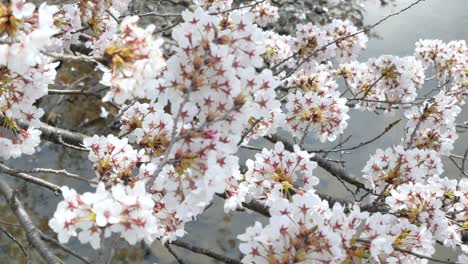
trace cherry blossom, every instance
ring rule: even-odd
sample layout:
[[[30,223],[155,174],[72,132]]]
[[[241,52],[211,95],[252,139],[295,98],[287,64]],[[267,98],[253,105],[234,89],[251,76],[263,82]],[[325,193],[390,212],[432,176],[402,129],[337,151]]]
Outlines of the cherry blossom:
[[[128,144],[128,139],[119,139],[112,135],[108,135],[107,137],[98,137],[96,134],[94,137],[84,139],[84,146],[90,150],[88,158],[94,163],[93,168],[100,181],[106,182],[119,183],[121,182],[126,183],[132,182],[133,178],[132,172],[139,164],[148,160],[148,156],[145,155],[143,150],[138,151],[133,149],[131,145]]]
[[[372,58],[366,63],[353,62],[341,65],[339,72],[345,79],[353,94],[353,98],[363,101],[359,105],[365,109],[374,109],[378,107],[385,107],[391,110],[392,104],[405,103],[412,102],[416,99],[417,91],[421,86],[424,81],[424,72],[421,62],[412,57],[399,58],[394,56],[385,55],[378,58]]]
[[[405,116],[409,119],[405,129],[406,134],[404,140],[411,146],[421,149],[432,149],[437,151],[443,155],[449,155],[455,141],[458,137],[454,123],[457,116],[460,113],[461,109],[457,104],[457,100],[455,98],[448,96],[442,92],[435,96],[433,102],[425,102],[423,106],[419,107],[413,107],[405,112]]]
[[[283,67],[287,66],[290,67],[294,67],[294,60],[292,59],[293,55],[292,46],[291,48],[290,44],[293,40],[292,36],[286,35],[281,35],[273,31],[264,31],[265,39],[265,52],[263,56],[266,62],[273,66],[279,66]]]
[[[349,108],[346,105],[346,99],[340,98],[338,92],[330,92],[326,97],[322,97],[313,92],[307,92],[303,93],[298,90],[296,93],[292,93],[287,96],[287,102],[286,107],[287,111],[286,116],[288,130],[296,137],[302,140],[306,136],[312,131],[312,134],[322,142],[327,140],[334,141],[338,135],[342,133],[347,126],[347,121],[349,117],[347,114]]]
[[[252,125],[250,132],[248,130],[243,143],[248,143],[252,139],[256,139],[260,137],[266,136],[270,136],[276,133],[286,122],[286,115],[282,112],[280,108],[278,108],[271,111],[269,117],[259,118],[261,119],[250,118],[248,123]]]
[[[40,124],[39,120],[45,112],[35,106],[36,101],[47,94],[48,85],[54,82],[56,74],[55,68],[59,63],[51,63],[50,59],[42,53],[46,48],[53,34],[57,32],[51,18],[58,8],[44,3],[37,10],[33,4],[22,1],[13,1],[7,6],[1,5],[8,19],[0,21],[0,27],[8,34],[6,41],[11,43],[1,45],[0,72],[2,83],[0,89],[0,116],[3,120],[4,125],[0,130],[0,156],[4,159],[17,158],[23,154],[32,155],[40,142],[40,131],[36,129]],[[27,127],[20,127],[18,121],[25,123]],[[34,14],[38,15],[36,20],[30,19]]]
[[[293,51],[298,53],[302,59],[304,57],[307,61],[312,60],[316,62],[320,62],[328,60],[335,56],[336,46],[328,44],[334,41],[333,37],[328,34],[326,30],[319,27],[310,23],[306,24],[297,24],[296,38],[292,40]]]
[[[468,53],[468,47],[465,41],[453,41],[446,43],[440,40],[421,40],[417,42],[416,41],[415,56],[423,62],[426,67],[433,65],[439,77],[443,77],[443,76],[455,78],[461,74],[464,75],[463,71],[459,72],[457,69],[462,65],[466,65]]]
[[[427,262],[401,250],[413,252],[427,256],[431,256],[435,251],[431,234],[424,225],[419,227],[410,223],[405,219],[401,220],[392,215],[371,214],[360,212],[359,208],[353,208],[349,215],[344,214],[344,208],[339,205],[329,208],[328,203],[322,200],[315,194],[309,192],[302,195],[297,194],[292,197],[292,201],[280,200],[270,207],[271,218],[269,224],[264,227],[257,221],[254,226],[247,228],[245,233],[238,236],[241,241],[239,248],[244,255],[242,263],[285,263],[305,262],[322,263],[341,263],[347,259],[368,260],[372,262],[393,261],[403,263],[425,263]]]
[[[308,92],[312,92],[317,95],[321,97],[325,97],[335,91],[338,86],[333,73],[334,69],[331,63],[315,65],[309,70],[305,70],[303,69],[293,74],[288,80],[288,87],[302,90],[304,93]]]
[[[62,6],[57,12],[54,17],[55,23],[59,29],[61,33],[61,37],[60,39],[62,43],[62,47],[65,49],[69,48],[71,44],[79,43],[79,35],[75,33],[81,29],[81,22],[80,11],[77,4],[67,4]]]
[[[114,19],[118,17],[126,11],[129,3],[129,1],[109,1],[87,0],[82,0],[79,4],[82,22],[90,27],[93,34],[85,44],[87,47],[92,49],[92,54],[97,56],[102,55],[111,42],[115,37],[118,30],[118,22]]]
[[[345,252],[341,245],[341,240],[340,236],[332,232],[329,226],[325,223],[325,219],[319,211],[322,205],[319,197],[312,193],[307,193],[303,196],[295,195],[291,204],[286,200],[280,200],[271,208],[270,212],[272,216],[268,225],[264,227],[258,222],[252,227],[247,228],[246,233],[238,236],[238,238],[241,242],[239,249],[245,255],[242,261],[243,263],[300,262],[309,262],[326,263],[339,262],[345,260]]]
[[[363,177],[366,179],[365,186],[373,190],[378,194],[382,191],[386,190],[390,190],[395,187],[410,182],[415,183],[420,182],[424,182],[428,176],[438,175],[443,171],[440,158],[434,151],[411,149],[413,150],[406,150],[401,146],[396,146],[385,150],[377,149],[376,154],[370,158],[363,170],[364,174]]]
[[[233,0],[193,0],[194,3],[208,11],[217,12],[221,12],[230,9],[233,2]]]
[[[126,17],[122,22],[120,26],[121,35],[115,41],[111,41],[104,52],[105,56],[109,56],[111,71],[104,72],[102,83],[112,87],[103,99],[105,101],[112,100],[119,104],[121,104],[128,100],[147,97],[148,90],[153,88],[156,83],[156,79],[160,74],[165,65],[165,61],[160,48],[162,44],[162,39],[155,40],[152,35],[155,26],[149,26],[145,29],[142,29],[137,26],[138,17],[135,16],[131,17]]]
[[[270,1],[258,1],[258,3],[255,1],[250,4],[255,6],[249,11],[252,12],[255,16],[255,22],[259,25],[263,27],[269,24],[276,22],[279,17],[278,10],[279,9],[275,6],[271,5]]]
[[[336,58],[338,62],[343,62],[350,61],[356,58],[362,50],[366,48],[366,46],[368,39],[364,33],[360,33],[358,30],[350,21],[346,20],[345,21],[334,19],[331,23],[325,26],[328,34],[334,39],[336,47]]]
[[[150,243],[162,232],[157,229],[157,219],[153,214],[154,201],[145,191],[144,183],[138,181],[133,188],[119,184],[112,187],[111,192],[105,189],[104,183],[100,183],[95,193],[85,193],[81,195],[77,194],[75,190],[70,189],[66,186],[62,187],[62,192],[65,200],[59,203],[53,218],[49,222],[49,226],[59,234],[59,241],[62,243],[67,243],[71,237],[78,237],[82,243],[90,243],[94,249],[100,248],[101,233],[107,238],[112,232],[118,233],[132,245],[139,241],[143,240]]]
[[[391,195],[386,198],[386,202],[390,207],[390,211],[405,217],[412,223],[418,225],[422,223],[427,224],[429,229],[438,240],[445,241],[450,236],[449,231],[454,233],[455,229],[448,226],[453,224],[445,214],[442,208],[443,204],[442,200],[445,193],[437,188],[437,186],[418,183],[414,184],[410,182],[390,191]],[[456,233],[451,235],[457,236]]]
[[[314,186],[318,185],[318,179],[313,175],[313,171],[317,166],[315,162],[310,161],[311,155],[304,151],[301,151],[297,145],[294,146],[294,153],[284,150],[283,143],[277,143],[272,151],[265,149],[261,153],[255,155],[255,160],[248,160],[246,164],[248,168],[241,186],[238,188],[245,188],[248,190],[238,192],[237,195],[248,195],[241,200],[249,201],[253,198],[263,202],[267,205],[274,204],[278,199],[287,198],[293,193],[299,193],[310,190],[314,190]]]

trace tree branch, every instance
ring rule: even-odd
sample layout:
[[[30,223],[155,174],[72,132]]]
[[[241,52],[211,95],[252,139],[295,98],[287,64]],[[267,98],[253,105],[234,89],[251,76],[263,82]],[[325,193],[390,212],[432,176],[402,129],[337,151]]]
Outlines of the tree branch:
[[[63,169],[57,169],[57,170],[49,168],[34,168],[29,170],[27,169],[21,170],[17,170],[18,172],[25,173],[44,173],[49,174],[62,175],[65,177],[71,178],[77,180],[91,184],[95,184],[99,183],[95,180],[88,179],[84,177],[77,174],[71,173]]]
[[[38,129],[42,132],[41,139],[49,141],[58,144],[63,145],[64,142],[69,145],[80,146],[82,145],[83,141],[87,136],[83,134],[71,131],[64,129],[51,126],[45,123],[41,122],[41,125]],[[25,122],[18,120],[14,120],[18,125],[24,129],[26,129],[30,126]],[[0,123],[3,122],[3,118],[0,116]]]
[[[18,246],[26,257],[29,257],[27,252],[23,245],[11,234],[6,230],[1,227],[0,226],[0,231],[6,236],[11,239],[14,243],[18,245]]]
[[[257,200],[253,200],[248,203],[242,203],[242,206],[245,208],[249,209],[258,213],[266,217],[270,217],[269,208],[258,201]],[[215,194],[218,196],[224,199],[227,199],[226,194],[222,193],[224,194]]]
[[[63,245],[58,241],[48,236],[47,236],[41,232],[40,231],[40,235],[41,239],[45,241],[50,243],[59,248],[70,255],[73,256],[78,259],[87,264],[94,264],[88,258],[79,254],[75,252],[69,248]]]
[[[210,250],[195,246],[189,244],[185,242],[178,240],[173,241],[169,244],[184,248],[193,252],[204,255],[223,262],[229,264],[241,264],[241,261],[224,256],[217,253],[215,253]]]
[[[322,150],[324,149],[316,150],[310,150],[310,152],[318,153],[322,153],[339,152],[353,150],[362,147],[371,143],[377,140],[383,136],[388,132],[402,120],[400,119],[397,120],[391,123],[380,133],[376,136],[368,140],[351,147],[335,148],[328,150]]]
[[[51,190],[55,192],[56,194],[61,193],[61,190],[59,186],[44,180],[16,170],[9,167],[1,163],[0,164],[0,172],[4,173],[9,175],[20,179],[46,188]]]
[[[169,252],[176,260],[179,264],[184,264],[183,258],[182,260],[177,254],[170,246],[167,242],[165,245],[166,248]]]
[[[59,264],[64,263],[56,257],[46,245],[42,239],[39,232],[32,222],[28,214],[25,210],[22,204],[16,197],[13,190],[11,188],[6,182],[0,179],[0,192],[5,198],[9,206],[16,216],[20,224],[21,224],[25,231],[27,239],[36,250],[46,263],[53,264]]]

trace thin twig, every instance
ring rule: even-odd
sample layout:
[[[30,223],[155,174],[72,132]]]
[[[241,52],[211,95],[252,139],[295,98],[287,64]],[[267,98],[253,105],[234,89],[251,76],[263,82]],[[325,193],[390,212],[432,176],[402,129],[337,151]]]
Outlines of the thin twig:
[[[11,234],[6,230],[1,227],[0,226],[0,231],[3,233],[9,238],[16,244],[18,245],[18,246],[26,257],[28,257],[28,255],[25,249],[21,243]]]
[[[241,264],[241,261],[227,257],[217,253],[213,252],[210,250],[192,245],[189,244],[185,242],[178,240],[173,241],[169,244],[173,245],[187,249],[195,253],[201,254],[212,258],[223,262],[229,264]]]
[[[354,150],[369,144],[377,140],[387,133],[389,131],[401,121],[401,119],[399,119],[391,123],[380,133],[376,136],[366,141],[360,143],[354,146],[350,147],[334,149],[326,150],[310,150],[309,152],[319,153],[338,152]]]
[[[47,173],[51,174],[62,175],[66,177],[81,181],[92,184],[96,184],[98,183],[97,181],[88,179],[81,176],[77,174],[71,173],[63,169],[56,170],[49,168],[33,168],[35,169],[23,170],[17,170],[18,172],[27,173]]]
[[[184,264],[184,262],[176,253],[170,246],[169,243],[167,243],[164,245],[169,252],[176,260],[179,264]]]
[[[4,173],[9,175],[20,179],[46,188],[51,190],[58,194],[59,193],[61,193],[61,190],[59,186],[44,180],[16,170],[9,167],[1,163],[0,164],[0,172]]]
[[[49,247],[43,242],[37,229],[31,220],[28,214],[25,210],[22,204],[17,198],[10,186],[4,181],[0,179],[0,192],[6,199],[9,206],[16,216],[19,222],[23,227],[25,231],[27,239],[36,250],[46,263],[53,264],[59,264],[64,263],[54,255],[51,251]]]
[[[59,136],[57,139],[59,144],[60,144],[71,149],[81,151],[85,151],[85,152],[89,151],[89,150],[83,147],[78,146],[66,143],[60,135]]]
[[[82,256],[78,253],[75,252],[69,248],[63,245],[58,241],[40,232],[40,235],[41,239],[49,243],[50,243],[59,248],[70,255],[78,259],[87,264],[92,264],[94,263],[87,258],[88,257]]]

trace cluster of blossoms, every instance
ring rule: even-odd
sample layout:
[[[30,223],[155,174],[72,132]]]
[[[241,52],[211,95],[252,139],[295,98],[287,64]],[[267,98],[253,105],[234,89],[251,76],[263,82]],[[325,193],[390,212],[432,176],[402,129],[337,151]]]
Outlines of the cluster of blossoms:
[[[443,171],[442,162],[438,154],[433,150],[424,150],[414,149],[406,150],[401,146],[398,146],[384,150],[378,148],[375,154],[370,158],[363,170],[366,187],[372,190],[378,195],[383,191],[388,191],[402,184],[411,183],[424,182],[429,176],[440,175]]]
[[[130,142],[136,144],[138,151],[131,147],[126,140],[120,140],[112,136],[91,138],[84,143],[90,150],[90,160],[96,163],[94,167],[101,179],[114,184],[132,184],[143,181],[154,202],[153,213],[163,231],[161,238],[172,240],[183,234],[183,224],[201,213],[213,198],[214,194],[224,192],[226,184],[233,175],[239,174],[238,158],[234,155],[243,130],[250,118],[258,119],[269,118],[272,110],[280,109],[281,104],[276,98],[275,89],[280,83],[274,79],[271,71],[267,70],[257,73],[255,69],[263,65],[261,56],[264,52],[262,31],[253,23],[254,18],[251,13],[233,12],[227,17],[211,15],[199,8],[193,12],[185,11],[182,15],[184,22],[173,30],[173,38],[177,43],[174,55],[167,60],[167,66],[160,76],[147,76],[148,86],[140,92],[130,89],[137,97],[154,99],[149,103],[136,103],[122,113],[121,135],[127,135]],[[143,31],[134,26],[135,20],[123,20],[121,28],[121,40],[114,40],[106,50],[106,54],[112,56],[111,66],[116,66],[112,71],[115,82],[110,82],[112,91],[118,91],[119,81],[124,83],[130,79],[139,78],[132,70],[153,72],[151,68],[139,64],[156,62],[155,67],[161,67],[162,62],[157,43],[150,38],[151,30]],[[117,103],[123,103],[133,96],[122,96]],[[137,176],[132,173],[138,166],[140,171]],[[136,46],[125,50],[133,42]],[[111,95],[115,102],[117,97]]]
[[[308,60],[312,59],[318,62],[326,61],[330,59],[335,55],[336,45],[329,45],[329,43],[333,43],[334,40],[331,34],[330,34],[324,29],[318,26],[311,23],[306,24],[301,24],[297,25],[296,34],[295,38],[292,44],[294,52],[299,54],[301,58],[305,58]]]
[[[303,93],[312,92],[321,97],[325,97],[336,90],[339,87],[335,79],[334,70],[332,63],[328,63],[324,64],[315,65],[312,70],[306,70],[302,69],[293,74],[290,78],[287,79],[288,83],[287,87],[291,89],[300,89]]]
[[[67,4],[60,6],[58,10],[54,15],[54,23],[57,27],[60,33],[60,38],[53,39],[57,47],[56,48],[60,50],[58,47],[65,49],[70,49],[70,45],[79,43],[79,35],[75,33],[81,30],[81,23],[80,10],[77,3],[73,4]]]
[[[101,233],[104,237],[108,237],[113,233],[118,233],[132,245],[139,241],[144,240],[150,244],[158,235],[162,231],[157,228],[158,224],[157,219],[153,214],[154,202],[151,196],[145,192],[145,186],[143,182],[137,182],[133,187],[120,184],[114,185],[110,191],[106,190],[104,183],[99,184],[95,193],[85,193],[81,195],[76,193],[76,191],[65,186],[61,188],[64,199],[58,205],[54,217],[50,220],[49,225],[58,235],[59,241],[64,244],[72,237],[78,236],[81,243],[90,243],[94,249],[100,248],[101,242]]]
[[[161,107],[153,103],[151,104],[141,104],[137,102],[125,112],[121,119],[121,135],[125,134],[131,143],[136,143],[139,147],[144,149],[145,153],[155,162],[158,162],[158,157],[165,153],[171,141],[171,134],[174,128],[174,120],[172,116],[161,111]]]
[[[286,118],[285,114],[280,110],[282,109],[277,108],[270,112],[270,116],[267,118],[256,119],[252,118],[249,119],[249,124],[251,125],[251,129],[245,132],[245,137],[242,143],[246,144],[252,139],[257,139],[261,137],[274,135],[278,130],[280,128],[286,123]]]
[[[293,54],[292,48],[291,48],[290,44],[293,38],[290,36],[281,35],[273,31],[264,32],[265,41],[265,45],[266,49],[265,48],[264,58],[267,63],[271,66],[276,66],[278,67],[283,66],[288,66],[293,67],[292,60],[288,60],[288,58],[292,58]]]
[[[429,102],[425,102],[423,106],[419,107],[415,106],[405,112],[405,116],[409,119],[405,128],[405,141],[409,146],[421,149],[434,150],[443,155],[449,155],[455,141],[458,137],[456,132],[455,119],[462,109],[457,104],[457,100],[455,97],[447,96],[442,92],[434,97],[434,101]]]
[[[86,41],[85,45],[92,50],[92,54],[97,56],[102,55],[107,47],[109,46],[110,42],[115,36],[118,30],[119,23],[116,18],[127,11],[130,0],[114,0],[110,1],[88,0],[80,0],[79,5],[81,23],[89,26],[93,35]]]
[[[314,134],[322,143],[327,140],[334,141],[337,137],[337,135],[341,134],[348,125],[347,121],[350,117],[347,115],[348,109],[345,98],[340,98],[339,92],[332,92],[323,97],[313,92],[302,93],[300,90],[295,93],[288,94],[286,107],[287,111],[286,117],[287,123],[287,128],[294,136],[302,140],[313,130]]]
[[[128,139],[119,139],[112,135],[108,135],[107,137],[99,136],[95,135],[94,137],[85,139],[83,143],[86,148],[90,150],[88,159],[93,162],[93,170],[95,171],[99,181],[106,183],[109,182],[116,184],[117,183],[123,183],[127,184],[133,181],[132,173],[134,169],[136,169],[139,164],[148,161],[149,157],[144,154],[144,150],[137,151],[133,149],[131,145],[128,144]]]
[[[242,203],[257,200],[270,210],[271,220],[264,228],[259,222],[239,236],[244,263],[339,263],[344,262],[397,263],[427,263],[418,255],[432,256],[436,240],[453,247],[462,245],[461,235],[468,220],[468,181],[443,178],[441,155],[449,155],[457,136],[454,124],[463,104],[467,85],[467,47],[465,42],[419,41],[414,57],[381,56],[362,63],[354,61],[367,42],[367,37],[348,21],[335,20],[324,26],[300,24],[294,37],[261,29],[278,19],[278,9],[268,1],[253,1],[250,5],[233,8],[233,0],[199,0],[194,11],[183,11],[180,23],[171,31],[175,46],[166,61],[161,48],[162,40],[153,37],[155,25],[139,28],[137,16],[119,18],[127,11],[129,0],[113,1],[82,0],[78,3],[56,7],[43,4],[38,8],[21,0],[13,0],[8,4],[0,4],[2,42],[0,46],[0,118],[5,125],[0,131],[0,156],[4,159],[32,153],[39,143],[41,110],[33,104],[47,93],[47,86],[55,80],[57,63],[52,63],[47,53],[71,49],[81,35],[94,58],[101,56],[102,83],[110,88],[103,100],[121,106],[119,136],[93,136],[83,140],[99,182],[95,192],[80,194],[65,186],[61,189],[64,197],[49,224],[64,244],[73,236],[97,249],[102,245],[102,239],[116,233],[133,245],[140,241],[150,244],[155,240],[172,241],[185,234],[185,224],[203,213],[216,194],[225,194],[225,212],[242,207]],[[370,205],[385,206],[381,213],[362,212],[360,206],[344,207],[337,203],[331,207],[314,192],[318,181],[313,172],[317,164],[311,160],[313,156],[296,145],[287,151],[281,142],[246,161],[246,171],[241,173],[238,156],[239,146],[253,139],[275,134],[282,127],[302,143],[310,133],[322,142],[335,140],[348,125],[349,104],[338,89],[336,75],[342,75],[357,105],[366,109],[391,108],[395,104],[415,103],[417,92],[424,82],[424,69],[433,64],[438,78],[453,81],[453,87],[404,112],[408,120],[402,145],[384,150],[378,149],[363,170],[364,185],[371,193]],[[83,25],[90,28],[91,36],[79,34]],[[335,70],[332,59],[340,65]]]
[[[356,56],[365,46],[367,42],[367,37],[361,33],[351,23],[335,20],[322,28],[312,24],[298,24],[296,36],[289,39],[289,47],[281,42],[277,46],[270,45],[265,53],[266,60],[278,68],[291,67],[292,60],[287,58],[297,57],[298,69],[288,80],[288,87],[301,89],[287,95],[286,114],[287,128],[294,136],[302,139],[312,131],[316,137],[322,141],[328,140],[332,141],[336,139],[337,135],[341,134],[347,126],[348,110],[346,99],[340,97],[340,93],[335,91],[337,85],[331,73],[333,68],[330,62],[323,64],[317,64],[335,57],[338,62],[348,61]],[[278,35],[271,34],[270,38],[275,40],[284,38]],[[343,38],[348,35],[353,37]]]
[[[152,35],[154,30],[154,25],[151,25],[144,29],[139,28],[136,24],[138,20],[138,16],[131,16],[124,19],[120,26],[120,35],[115,38],[104,51],[104,55],[109,57],[111,71],[105,71],[101,82],[111,87],[111,89],[102,100],[107,101],[112,100],[118,104],[123,104],[125,101],[137,98],[153,97],[150,90],[156,85],[156,79],[160,74],[165,65],[165,61],[160,48],[162,44],[162,39],[155,40]]]
[[[460,112],[459,102],[456,97],[448,96],[443,90],[431,100],[427,100],[419,107],[415,106],[405,112],[405,115],[408,119],[402,144],[405,145],[384,150],[378,149],[376,154],[370,159],[364,169],[365,186],[375,194],[371,200],[377,201],[383,196],[390,213],[399,217],[418,227],[424,226],[425,230],[436,240],[449,247],[459,246],[466,253],[468,249],[462,240],[462,236],[468,217],[465,211],[468,207],[466,200],[468,194],[466,188],[466,178],[459,181],[440,177],[443,172],[441,156],[449,155],[458,136],[455,130],[455,119]]]
[[[415,56],[422,61],[425,67],[433,66],[439,78],[444,77],[452,78],[456,79],[461,77],[466,74],[465,71],[468,53],[468,46],[464,40],[458,41],[453,41],[446,43],[440,40],[421,40],[416,43]]]
[[[302,193],[305,191],[313,190],[313,187],[318,184],[318,179],[312,173],[317,166],[315,162],[310,161],[311,155],[305,151],[301,151],[297,145],[294,146],[294,153],[284,150],[283,144],[279,142],[275,145],[273,150],[263,149],[262,153],[255,154],[255,160],[248,160],[246,163],[248,169],[244,177],[246,178],[239,185],[238,189],[228,190],[229,198],[227,199],[225,209],[228,211],[232,209],[236,209],[237,206],[241,206],[241,202],[249,201],[256,199],[270,206],[283,198],[289,198],[294,193]]]
[[[207,11],[214,12],[222,12],[231,9],[232,4],[234,0],[193,0],[193,1],[197,6],[201,7]]]
[[[425,67],[433,66],[437,76],[442,83],[442,85],[451,80],[453,81],[452,87],[449,92],[451,96],[456,98],[460,103],[464,104],[467,95],[468,83],[468,46],[465,40],[457,41],[453,41],[446,43],[440,40],[419,40],[416,44],[415,56],[423,62]]]
[[[458,244],[462,244],[460,234],[463,230],[464,221],[466,221],[466,213],[462,211],[466,210],[466,184],[466,178],[459,181],[434,176],[428,179],[426,183],[410,183],[401,185],[390,191],[390,195],[384,200],[389,207],[391,212],[407,219],[413,224],[417,225],[426,224],[429,230],[437,241],[442,241],[445,245],[454,247]]]
[[[314,136],[322,142],[328,140],[332,141],[336,139],[337,135],[342,134],[344,130],[348,125],[347,121],[349,117],[347,113],[349,109],[346,105],[347,102],[345,98],[340,98],[340,94],[336,89],[338,86],[333,74],[334,70],[330,62],[326,64],[315,64],[308,69],[302,69],[293,74],[287,81],[287,86],[288,90],[296,90],[287,94],[287,102],[285,106],[287,111],[286,116],[287,128],[296,138],[305,138],[311,131],[315,132]]]
[[[329,24],[324,26],[323,28],[311,23],[297,25],[296,35],[291,44],[293,48],[293,51],[299,55],[299,59],[303,59],[302,64],[306,64],[301,67],[307,67],[309,61],[321,62],[330,60],[335,57],[338,62],[341,63],[348,62],[356,57],[366,46],[368,38],[353,25],[348,21],[334,20]]]
[[[34,105],[37,100],[47,94],[48,85],[55,81],[57,63],[52,63],[48,57],[42,54],[51,38],[57,31],[51,18],[56,11],[56,7],[43,4],[37,9],[33,4],[17,0],[5,5],[0,3],[0,9],[2,16],[0,23],[0,32],[3,36],[0,48],[0,119],[4,126],[0,128],[0,157],[4,159],[16,158],[24,154],[33,154],[40,141],[39,137],[41,133],[37,128],[40,123],[39,118],[43,115],[44,111]],[[24,126],[20,127],[18,121],[22,122]]]
[[[366,35],[361,33],[350,21],[346,20],[346,21],[334,19],[331,23],[325,26],[326,33],[337,43],[333,44],[336,45],[336,53],[335,57],[339,63],[347,62],[356,58],[360,52],[365,49],[368,39]]]
[[[278,20],[279,16],[278,11],[278,7],[274,6],[271,5],[270,1],[254,1],[249,5],[253,5],[253,8],[249,11],[255,15],[255,21],[258,25],[263,27],[276,22]]]
[[[417,89],[421,87],[424,82],[424,71],[421,62],[412,57],[407,57],[401,58],[394,56],[385,55],[378,58],[373,58],[365,63],[353,62],[341,65],[338,73],[343,76],[353,95],[353,99],[357,99],[360,101],[359,106],[363,108],[372,110],[380,107],[392,109],[392,104],[407,103],[413,102],[416,98],[417,94]]]
[[[339,263],[368,261],[372,263],[426,263],[428,262],[405,252],[405,250],[425,255],[432,255],[435,250],[432,241],[432,236],[425,226],[417,226],[404,219],[400,220],[395,216],[391,215],[371,214],[360,211],[359,207],[349,208],[350,212],[345,214],[345,208],[336,203],[331,209],[327,202],[322,200],[315,194],[311,192],[294,195],[291,200],[281,199],[271,206],[270,211],[271,216],[269,224],[264,227],[257,221],[254,226],[247,228],[246,232],[237,238],[242,241],[239,247],[244,256],[243,263]]]

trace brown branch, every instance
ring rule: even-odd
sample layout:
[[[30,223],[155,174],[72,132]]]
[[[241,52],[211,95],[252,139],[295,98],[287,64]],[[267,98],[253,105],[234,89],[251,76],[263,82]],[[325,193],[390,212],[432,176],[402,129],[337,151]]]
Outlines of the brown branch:
[[[269,208],[258,201],[256,200],[251,200],[250,202],[246,203],[242,203],[242,206],[245,208],[249,209],[258,213],[266,217],[270,217]],[[224,199],[228,198],[227,197],[226,194],[222,193],[224,194],[215,194],[218,196]]]
[[[4,196],[7,201],[7,203],[16,216],[19,222],[25,230],[26,237],[31,244],[37,251],[46,263],[53,264],[59,264],[64,263],[54,255],[41,238],[40,233],[34,225],[31,220],[28,214],[25,210],[22,204],[16,197],[13,190],[11,188],[4,180],[0,180],[0,193]]]
[[[6,236],[10,239],[16,244],[18,245],[18,246],[26,257],[29,257],[27,252],[23,245],[10,233],[6,230],[1,227],[0,226],[0,231]]]
[[[56,194],[61,193],[61,190],[59,186],[44,180],[16,170],[9,167],[1,163],[0,164],[0,172],[1,172],[20,179],[46,188],[51,190],[55,192]]]
[[[66,89],[65,90],[49,89],[48,91],[48,95],[76,95],[91,96],[96,97],[100,99],[102,99],[102,96],[96,93],[84,91],[80,89],[74,89],[70,90]]]
[[[41,122],[41,126],[38,128],[42,133],[40,138],[51,142],[62,145],[65,143],[67,148],[71,145],[74,145],[73,148],[79,148],[83,141],[87,136],[82,134],[59,128],[51,126],[45,123]],[[19,120],[15,120],[16,124],[20,127],[24,129],[28,129],[29,124],[23,121]],[[0,115],[0,123],[4,123],[4,117]]]
[[[41,125],[38,129],[42,132],[41,139],[42,139],[58,144],[62,145],[62,142],[72,145],[79,146],[83,143],[83,141],[87,136],[83,134],[51,126],[45,123],[41,123]],[[26,128],[29,126],[25,123],[20,121],[16,121],[20,127]],[[0,122],[2,119],[0,116]]]
[[[174,245],[191,251],[195,253],[201,254],[212,258],[228,264],[241,264],[241,261],[227,257],[217,253],[213,252],[210,250],[203,248],[191,245],[185,242],[178,240],[171,242],[170,245]]]
[[[63,245],[58,241],[48,236],[47,236],[41,232],[40,231],[40,235],[41,239],[49,243],[50,243],[59,248],[70,255],[73,256],[78,259],[87,264],[93,264],[93,262],[91,261],[86,257],[79,254],[75,252],[69,248]]]
[[[394,247],[395,250],[400,252],[412,255],[422,259],[424,259],[439,263],[454,264],[456,264],[456,262],[440,260],[441,259],[436,259],[431,257],[422,255],[418,253],[412,252],[411,250],[401,249],[403,248]]]
[[[51,53],[45,53],[43,54],[57,60],[64,61],[68,60],[69,61],[84,61],[94,63],[98,63],[106,65],[108,65],[108,60],[102,57],[96,57],[85,55],[71,55],[67,54]]]
[[[36,168],[32,169],[24,169],[19,169],[16,171],[23,173],[45,173],[49,174],[62,175],[66,177],[85,182],[91,184],[97,184],[98,182],[94,180],[88,179],[79,175],[72,173],[69,172],[63,169],[59,169],[57,170],[49,168]]]
[[[172,249],[168,243],[166,243],[165,246],[166,248],[169,252],[176,260],[179,264],[184,264],[184,263],[183,259],[178,256],[176,252]]]

